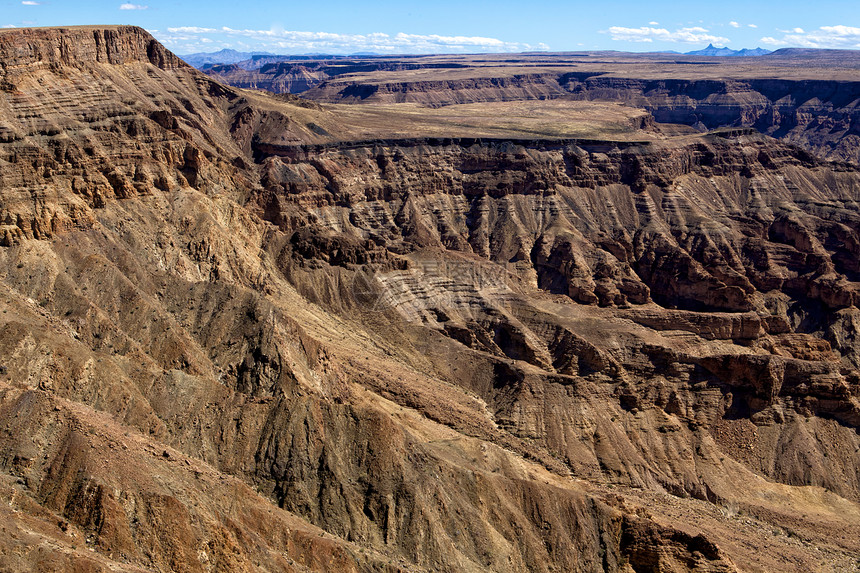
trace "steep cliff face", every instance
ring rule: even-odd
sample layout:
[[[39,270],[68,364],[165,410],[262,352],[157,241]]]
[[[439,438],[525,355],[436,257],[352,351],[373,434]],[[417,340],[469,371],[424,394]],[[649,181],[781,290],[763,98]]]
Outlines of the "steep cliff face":
[[[594,141],[377,140],[335,143],[338,117],[327,109],[231,90],[185,67],[165,68],[143,55],[136,61],[36,65],[0,95],[0,208],[4,237],[0,258],[0,569],[15,571],[55,569],[217,571],[620,571],[851,570],[860,540],[856,274],[858,173],[851,167],[823,163],[798,149],[745,131],[643,144]],[[148,41],[141,31],[128,28],[105,53]],[[65,31],[41,32],[44,42],[64,43]]]
[[[728,81],[712,80],[643,80],[619,78],[606,78],[598,76],[581,79],[572,77],[562,85],[577,99],[620,101],[649,110],[658,122],[680,123],[712,129],[727,126],[747,126],[799,145],[824,158],[858,162],[860,146],[860,83],[852,81],[826,80],[797,80],[761,79]]]
[[[432,80],[405,82],[359,83],[348,80],[332,80],[321,84],[303,93],[303,97],[328,103],[418,103],[431,106],[440,106],[466,103],[558,98],[567,95],[565,89],[559,85],[557,74],[545,74],[535,73],[496,77],[485,77],[445,80]]]
[[[456,69],[466,65],[458,63],[416,63],[394,59],[390,60],[377,58],[370,60],[354,60],[344,57],[329,59],[313,60],[303,57],[295,61],[284,61],[284,57],[274,56],[257,56],[251,59],[235,64],[219,64],[202,66],[201,70],[220,81],[237,87],[266,90],[276,93],[301,93],[313,88],[327,80],[352,74],[382,71],[397,72],[430,69]]]
[[[289,229],[299,220],[393,252],[409,252],[428,246],[476,254],[498,263],[530,265],[530,277],[545,290],[566,294],[580,303],[619,306],[652,301],[687,310],[768,311],[762,293],[777,290],[837,307],[853,305],[857,298],[852,278],[857,257],[853,205],[858,182],[853,169],[823,165],[799,148],[779,144],[750,130],[660,143],[620,143],[591,141],[408,140],[326,147],[288,147],[259,144],[257,154],[272,156],[264,161],[266,193],[256,199],[267,216]],[[812,196],[828,203],[828,207],[809,205]],[[719,223],[719,237],[713,236],[714,223]]]
[[[96,63],[102,63],[115,65],[148,63],[162,69],[173,69],[188,66],[144,30],[131,26],[91,27],[11,29],[3,30],[0,45],[0,57],[6,82],[14,82],[16,74],[24,75],[41,66],[53,66],[55,70],[61,67],[81,67]]]

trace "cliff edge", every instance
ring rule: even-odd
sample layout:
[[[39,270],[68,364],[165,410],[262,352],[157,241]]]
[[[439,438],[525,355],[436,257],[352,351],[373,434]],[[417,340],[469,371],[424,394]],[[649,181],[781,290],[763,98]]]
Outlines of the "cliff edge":
[[[57,28],[17,28],[0,30],[0,77],[10,74],[22,67],[38,65],[79,67],[86,64],[101,63],[120,65],[135,62],[149,63],[165,70],[189,66],[168,50],[145,30],[135,26],[78,26]]]

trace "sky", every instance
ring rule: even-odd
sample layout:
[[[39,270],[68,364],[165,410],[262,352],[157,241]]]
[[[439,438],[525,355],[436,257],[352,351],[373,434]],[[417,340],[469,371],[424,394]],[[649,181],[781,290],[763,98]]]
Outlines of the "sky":
[[[375,53],[385,54],[611,50],[630,51],[691,51],[712,44],[736,49],[796,47],[860,49],[860,2],[840,0],[760,2],[725,0],[713,2],[639,1],[519,0],[362,1],[358,0],[277,1],[271,0],[134,0],[130,1],[0,0],[0,27],[131,24],[143,27],[178,55],[216,51],[226,48],[287,54],[326,53],[330,54]]]

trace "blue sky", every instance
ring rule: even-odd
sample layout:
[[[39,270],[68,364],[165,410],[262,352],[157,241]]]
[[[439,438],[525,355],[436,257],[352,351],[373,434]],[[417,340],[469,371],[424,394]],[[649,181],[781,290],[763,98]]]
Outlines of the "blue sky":
[[[134,24],[144,27],[175,53],[210,52],[225,48],[291,53],[409,53],[608,50],[649,51],[666,50],[689,51],[710,44],[735,48],[762,46],[771,49],[788,46],[860,49],[860,2],[840,0],[761,2],[722,0],[717,2],[631,1],[536,1],[528,4],[520,0],[439,0],[432,2],[336,0],[307,1],[141,0],[130,1],[0,0],[0,26],[48,26],[98,24]]]

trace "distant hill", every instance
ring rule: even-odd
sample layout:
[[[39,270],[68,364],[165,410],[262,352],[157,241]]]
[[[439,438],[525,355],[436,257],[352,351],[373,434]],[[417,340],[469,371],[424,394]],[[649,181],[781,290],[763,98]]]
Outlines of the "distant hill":
[[[248,70],[256,69],[267,64],[282,62],[314,60],[339,60],[357,57],[366,58],[377,58],[386,56],[372,52],[360,52],[348,55],[339,54],[315,53],[280,55],[269,52],[242,52],[230,49],[223,49],[216,52],[207,53],[203,52],[179,56],[186,62],[198,69],[205,70],[220,65],[231,65],[238,64],[240,68]]]
[[[247,60],[255,56],[269,56],[274,54],[267,52],[241,52],[230,49],[223,49],[219,51],[208,53],[198,53],[183,55],[179,55],[183,60],[194,67],[199,68],[207,64],[232,64]]]
[[[705,56],[732,57],[750,57],[766,55],[771,53],[771,51],[761,48],[750,49],[746,48],[739,50],[734,50],[727,47],[717,48],[710,43],[705,49],[686,52],[686,55]]]

